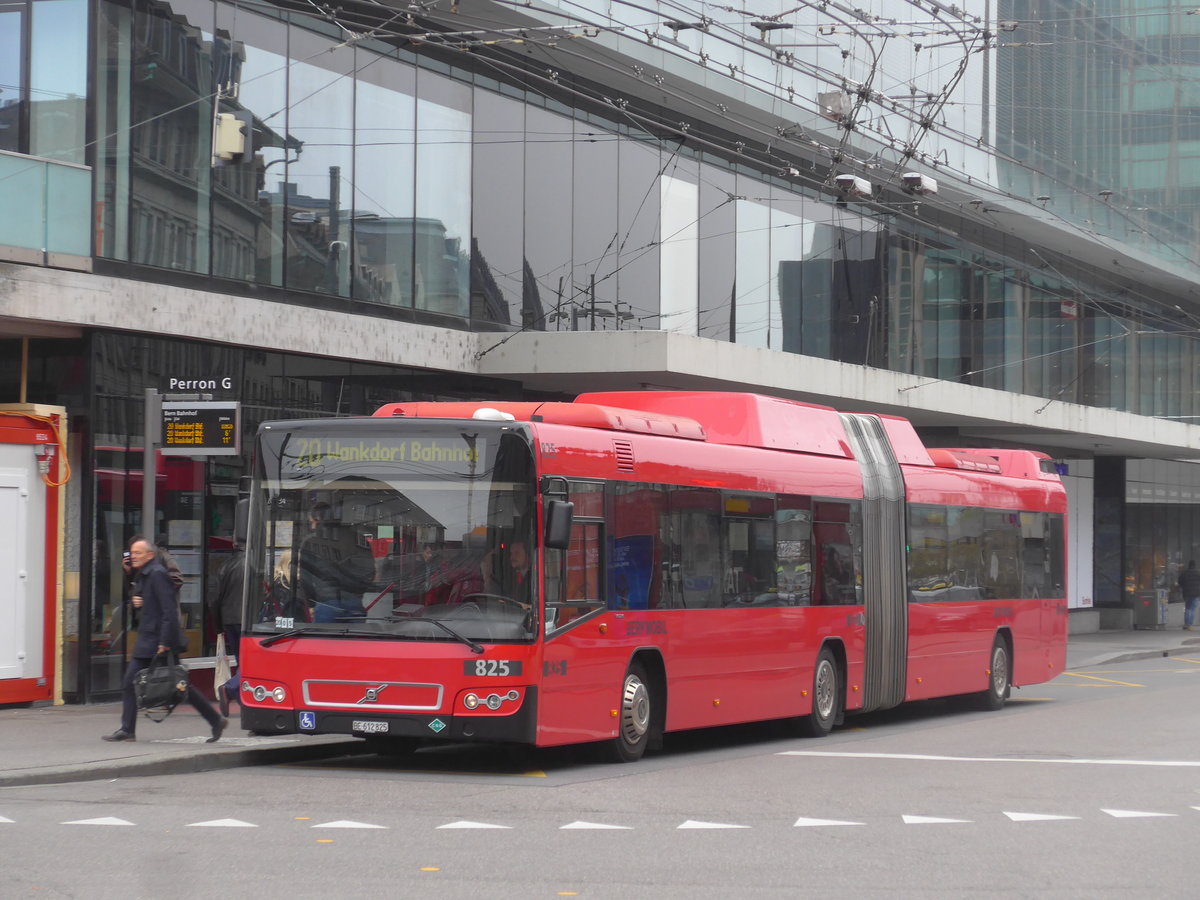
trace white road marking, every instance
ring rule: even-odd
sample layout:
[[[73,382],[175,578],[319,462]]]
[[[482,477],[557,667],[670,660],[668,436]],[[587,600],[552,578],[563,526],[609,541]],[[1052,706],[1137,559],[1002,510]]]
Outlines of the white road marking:
[[[440,830],[449,829],[510,829],[511,826],[500,825],[467,821],[460,821],[438,826],[436,828]]]
[[[12,820],[2,816],[0,816],[0,823],[16,823]]]
[[[718,823],[705,822],[693,820],[688,820],[677,827],[677,830],[682,829],[743,829],[751,827],[745,825]]]
[[[347,820],[338,820],[326,823],[312,825],[311,828],[329,828],[352,829],[385,829],[389,826],[378,825]]]
[[[72,825],[104,825],[127,826],[133,826],[134,823],[119,818],[111,817],[100,817],[91,819],[77,820],[64,822],[59,824]]]
[[[800,817],[796,821],[793,827],[810,827],[829,826],[852,825],[861,825],[865,823],[851,821],[839,820],[832,820]]]
[[[630,826],[613,825],[594,823],[582,821],[576,821],[560,827],[560,830],[588,829],[603,830],[632,830]]]
[[[970,823],[972,820],[965,820],[949,818],[930,817],[913,815],[902,815],[902,819],[905,824],[940,824],[963,823]]]
[[[1193,767],[1200,768],[1200,760],[1145,760],[1013,757],[969,757],[921,754],[864,753],[823,751],[783,751],[776,755],[834,758],[928,761],[1058,764],[1162,767]]]
[[[1171,813],[1153,812],[1124,810],[1110,809],[1102,809],[1100,811],[1117,818],[1136,818],[1159,817],[1174,817],[1178,814]]]
[[[1062,820],[1076,820],[1080,817],[1075,816],[1055,815],[1049,814],[1031,813],[1011,812],[1005,811],[1003,814],[1011,820],[1015,822]]]
[[[224,827],[247,828],[257,828],[257,825],[240,820],[229,818],[213,820],[203,822],[189,823],[188,827]]]

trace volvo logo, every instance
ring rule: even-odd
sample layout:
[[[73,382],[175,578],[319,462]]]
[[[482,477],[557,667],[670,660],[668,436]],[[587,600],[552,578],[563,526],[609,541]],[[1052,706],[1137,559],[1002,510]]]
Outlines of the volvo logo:
[[[369,703],[373,703],[377,701],[380,693],[384,691],[389,686],[385,683],[375,687],[367,689],[364,697],[357,701],[357,704]]]

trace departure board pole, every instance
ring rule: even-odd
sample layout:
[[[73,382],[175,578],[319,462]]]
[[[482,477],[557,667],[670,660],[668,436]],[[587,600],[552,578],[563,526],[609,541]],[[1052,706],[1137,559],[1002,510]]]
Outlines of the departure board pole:
[[[156,450],[161,427],[162,397],[155,388],[146,388],[144,406],[144,444],[142,482],[142,525],[141,530],[146,539],[153,542],[157,540],[155,529],[157,462]]]

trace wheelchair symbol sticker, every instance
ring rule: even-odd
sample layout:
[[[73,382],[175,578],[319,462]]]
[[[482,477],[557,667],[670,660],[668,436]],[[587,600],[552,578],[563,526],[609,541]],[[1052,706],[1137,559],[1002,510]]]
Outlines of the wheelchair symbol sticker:
[[[316,724],[315,712],[303,711],[299,713],[299,725],[300,729],[309,731],[315,730]]]

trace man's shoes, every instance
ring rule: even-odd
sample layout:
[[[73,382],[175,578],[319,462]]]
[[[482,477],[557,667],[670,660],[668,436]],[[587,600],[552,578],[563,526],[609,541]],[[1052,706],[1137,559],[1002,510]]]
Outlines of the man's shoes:
[[[110,742],[136,741],[136,737],[134,733],[126,731],[122,729],[119,729],[111,734],[102,735],[102,740]]]
[[[217,695],[221,717],[227,718],[229,714],[229,696],[227,687],[224,684],[217,687]]]
[[[206,743],[218,742],[228,724],[228,718],[222,717],[212,727],[212,736],[206,740]]]

